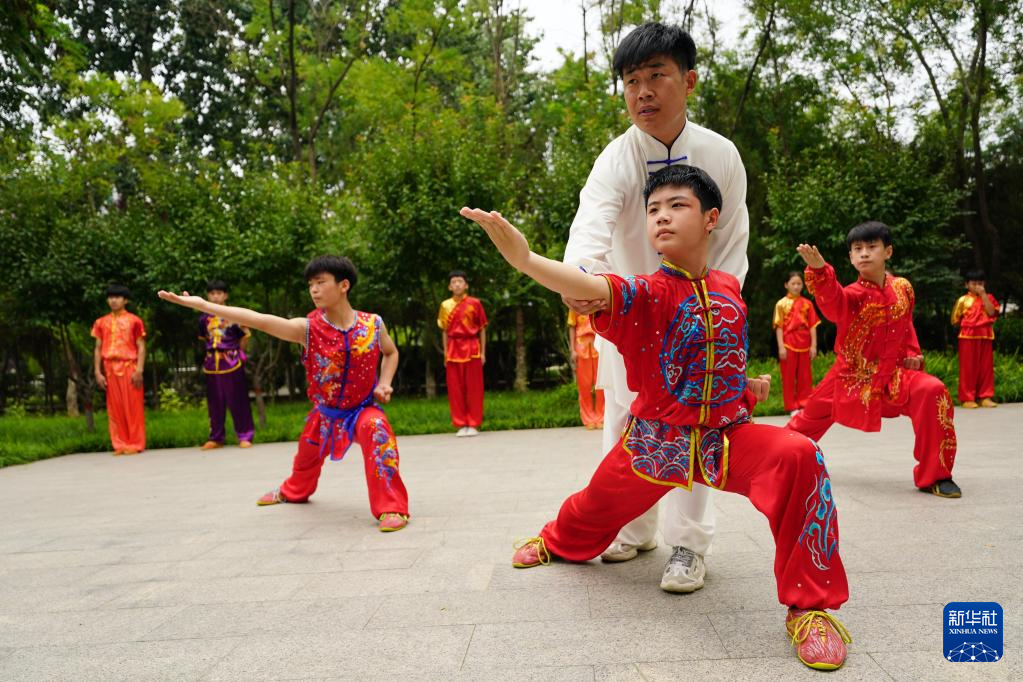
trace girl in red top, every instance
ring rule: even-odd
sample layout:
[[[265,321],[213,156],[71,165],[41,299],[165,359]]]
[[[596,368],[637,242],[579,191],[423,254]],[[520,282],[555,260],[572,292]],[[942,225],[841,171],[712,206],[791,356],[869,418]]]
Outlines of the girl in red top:
[[[801,295],[803,282],[800,272],[793,271],[788,274],[785,285],[787,295],[778,301],[774,309],[773,324],[777,340],[782,382],[784,409],[792,414],[804,406],[813,386],[811,363],[817,352],[817,342],[816,327],[820,322],[813,304]]]
[[[278,488],[263,495],[256,503],[261,506],[287,502],[306,502],[315,491],[325,457],[341,460],[353,442],[359,443],[363,453],[371,512],[379,521],[379,529],[384,532],[400,530],[408,521],[408,496],[398,470],[399,457],[394,433],[380,406],[389,402],[393,391],[391,383],[398,364],[398,351],[378,315],[353,310],[347,295],[356,282],[356,270],[348,258],[321,255],[306,266],[305,275],[316,310],[303,318],[286,319],[242,308],[211,303],[200,297],[159,291],[160,298],[250,327],[303,346],[302,356],[307,376],[309,397],[313,404],[300,439],[291,476]],[[376,369],[383,358],[379,375]]]
[[[965,285],[968,293],[958,299],[952,313],[952,324],[959,327],[958,343],[959,349],[959,381],[958,396],[962,407],[969,409],[980,407],[992,408],[998,405],[993,401],[994,391],[993,346],[993,325],[998,316],[999,305],[994,296],[986,292],[984,272],[973,271],[966,274]]]

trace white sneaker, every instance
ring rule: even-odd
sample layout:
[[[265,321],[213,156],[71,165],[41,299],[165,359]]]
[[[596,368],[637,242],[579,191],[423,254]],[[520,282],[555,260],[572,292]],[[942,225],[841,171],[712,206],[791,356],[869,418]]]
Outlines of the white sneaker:
[[[460,438],[468,435],[468,427],[463,426],[456,432],[455,436]]]
[[[466,437],[473,437],[479,435],[479,431],[475,428],[470,426],[465,428],[465,432],[463,435]]]
[[[676,546],[665,567],[660,586],[664,591],[679,593],[691,593],[703,587],[706,573],[706,566],[702,555],[697,554],[685,547]]]
[[[649,551],[657,548],[657,540],[654,538],[640,545],[636,545],[620,542],[613,542],[601,555],[601,559],[605,562],[613,563],[629,561],[633,559],[637,556],[639,551]]]

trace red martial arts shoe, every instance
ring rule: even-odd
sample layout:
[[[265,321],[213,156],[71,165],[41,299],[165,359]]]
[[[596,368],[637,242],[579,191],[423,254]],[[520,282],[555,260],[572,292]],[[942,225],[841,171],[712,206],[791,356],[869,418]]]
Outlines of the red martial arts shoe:
[[[801,662],[811,668],[819,670],[834,670],[842,667],[847,655],[846,643],[851,643],[852,639],[845,627],[834,615],[821,610],[789,609],[786,619],[786,628],[796,648],[797,656]]]
[[[546,550],[545,543],[542,537],[533,537],[520,542],[515,545],[516,550],[512,558],[513,567],[520,568],[526,568],[536,566],[541,564],[546,565],[550,563],[551,558],[549,552]]]
[[[402,529],[408,524],[408,517],[399,513],[387,512],[380,515],[379,520],[379,530],[382,532],[394,532]]]
[[[257,506],[265,506],[289,502],[281,493],[279,488],[274,490],[273,490],[266,493],[257,500]]]

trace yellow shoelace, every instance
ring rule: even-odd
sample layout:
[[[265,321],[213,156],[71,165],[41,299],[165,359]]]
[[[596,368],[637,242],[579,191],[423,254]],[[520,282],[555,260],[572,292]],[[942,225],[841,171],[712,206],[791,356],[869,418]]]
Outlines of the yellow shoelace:
[[[546,548],[544,538],[538,536],[517,541],[513,546],[516,551],[526,546],[533,544],[537,545],[537,557],[541,565],[548,565],[550,562],[550,553]]]
[[[848,644],[852,643],[852,639],[844,625],[833,614],[818,610],[810,610],[798,617],[793,625],[792,636],[792,644],[798,644],[804,642],[814,626],[821,635],[826,635],[827,630],[824,621],[830,622],[843,641]]]

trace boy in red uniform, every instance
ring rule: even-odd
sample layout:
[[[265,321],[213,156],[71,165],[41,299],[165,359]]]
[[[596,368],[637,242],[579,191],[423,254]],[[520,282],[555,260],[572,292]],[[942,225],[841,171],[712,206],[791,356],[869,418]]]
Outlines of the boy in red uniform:
[[[804,406],[813,386],[811,362],[817,353],[817,339],[816,328],[820,322],[813,304],[801,295],[803,284],[801,273],[793,271],[788,274],[785,285],[787,295],[777,302],[774,310],[773,323],[777,341],[781,373],[784,409],[792,414]]]
[[[620,528],[647,509],[674,486],[689,488],[695,483],[742,494],[767,516],[776,542],[775,567],[779,600],[789,608],[785,623],[803,664],[826,671],[843,665],[849,636],[840,622],[824,609],[835,609],[848,599],[848,584],[838,549],[837,520],[831,485],[820,450],[811,440],[782,428],[751,423],[752,406],[767,395],[770,377],[746,378],[748,327],[738,279],[726,273],[707,269],[709,234],[717,225],[722,195],[709,175],[695,167],[676,164],[655,173],[646,185],[648,239],[664,259],[657,273],[624,278],[615,274],[589,275],[572,266],[531,253],[524,237],[499,214],[463,208],[460,214],[480,224],[509,263],[544,286],[567,297],[604,302],[607,307],[594,315],[594,330],[617,346],[625,360],[629,389],[638,392],[625,432],[601,463],[587,487],[566,499],[556,519],[516,549],[512,565],[524,568],[548,563],[552,556],[582,562],[597,556],[614,540]]]
[[[287,319],[242,308],[215,304],[184,292],[181,296],[161,290],[158,295],[163,299],[266,332],[278,338],[302,345],[309,397],[313,404],[300,438],[291,476],[278,488],[263,495],[256,503],[261,506],[287,502],[305,503],[315,491],[325,457],[340,461],[354,441],[359,444],[363,454],[371,511],[382,532],[401,530],[408,522],[408,496],[399,473],[399,455],[393,430],[378,403],[389,403],[393,392],[391,382],[397,368],[398,351],[378,315],[353,310],[347,295],[356,282],[356,270],[349,259],[335,256],[315,257],[304,269],[315,310],[303,318]],[[376,370],[383,357],[379,377]]]
[[[993,325],[998,316],[999,305],[994,296],[986,292],[984,272],[972,271],[966,274],[965,285],[968,293],[958,299],[952,313],[952,324],[959,327],[958,343],[959,355],[959,377],[958,398],[963,408],[972,409],[979,407],[992,408],[998,405],[993,401],[994,391],[993,347]]]
[[[95,321],[90,334],[96,339],[94,354],[95,377],[100,388],[106,391],[109,432],[114,455],[135,455],[144,450],[146,442],[143,381],[145,358],[145,340],[146,334],[142,320],[125,309],[131,293],[125,286],[114,284],[107,288],[107,302],[111,312]]]
[[[603,391],[595,387],[599,357],[594,344],[595,336],[589,315],[581,315],[570,309],[567,320],[571,360],[575,371],[579,398],[581,420],[588,430],[603,429],[604,401]]]
[[[437,321],[443,332],[447,386],[452,423],[458,430],[455,436],[462,437],[476,436],[483,419],[484,390],[483,375],[486,343],[485,328],[488,323],[482,304],[478,299],[467,295],[468,285],[466,274],[461,271],[452,271],[449,276],[449,289],[453,296],[441,303]]]
[[[941,380],[922,371],[923,359],[912,319],[915,298],[912,285],[905,279],[886,273],[886,263],[893,253],[890,229],[885,224],[874,221],[855,226],[847,235],[850,260],[860,275],[856,282],[843,288],[837,281],[834,269],[824,260],[816,246],[801,244],[797,250],[808,266],[805,272],[807,285],[825,317],[837,324],[834,365],[814,390],[805,407],[789,420],[787,427],[818,441],[834,422],[863,431],[880,431],[881,419],[909,415],[916,435],[914,481],[919,490],[942,497],[959,498],[962,492],[952,479],[956,447],[952,400]]]

